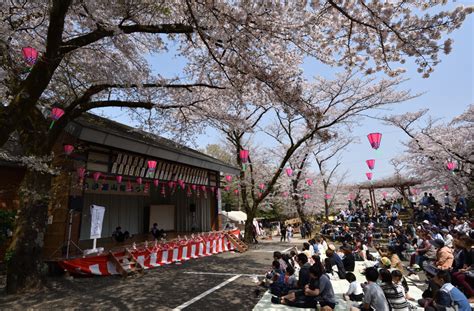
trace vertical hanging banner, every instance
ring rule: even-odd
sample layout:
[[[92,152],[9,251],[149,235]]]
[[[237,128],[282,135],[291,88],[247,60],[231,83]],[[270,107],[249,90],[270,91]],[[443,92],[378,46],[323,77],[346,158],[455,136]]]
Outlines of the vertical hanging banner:
[[[93,205],[90,206],[91,220],[91,227],[90,238],[93,239],[101,238],[101,235],[103,220],[105,212],[105,207],[101,206]]]

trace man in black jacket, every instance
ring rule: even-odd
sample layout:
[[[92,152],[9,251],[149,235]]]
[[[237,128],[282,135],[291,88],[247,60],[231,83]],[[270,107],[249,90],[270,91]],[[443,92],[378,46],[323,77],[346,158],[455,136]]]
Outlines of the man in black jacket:
[[[344,268],[346,272],[353,272],[355,267],[355,259],[354,255],[350,246],[342,246],[341,248],[342,252],[343,250],[344,256],[342,260]]]
[[[337,266],[337,273],[340,279],[345,279],[346,269],[345,271],[344,265],[341,258],[340,258],[338,254],[335,253],[335,246],[332,244],[328,246],[328,250],[326,252],[327,257],[325,260],[325,267],[326,271],[329,275],[333,273],[333,266]]]

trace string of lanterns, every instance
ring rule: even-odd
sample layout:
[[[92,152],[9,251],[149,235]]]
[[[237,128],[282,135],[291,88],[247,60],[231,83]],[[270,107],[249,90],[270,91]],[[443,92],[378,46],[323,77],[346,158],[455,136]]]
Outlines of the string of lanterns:
[[[166,185],[171,195],[173,195],[177,187],[182,190],[187,189],[188,198],[194,192],[198,198],[200,196],[200,192],[203,192],[204,197],[207,198],[207,192],[214,193],[217,197],[218,193],[217,188],[213,186],[200,185],[192,184],[187,187],[184,181],[180,179],[176,181],[160,181],[157,179],[153,179],[153,184],[158,191],[161,183],[161,195],[166,198]],[[140,191],[143,190],[144,193],[148,193],[150,188],[150,183],[148,180],[144,181],[143,177],[138,177],[134,180],[139,187]],[[75,170],[79,179],[79,185],[83,186],[87,172],[85,167],[80,167]],[[100,172],[92,172],[92,180],[98,185],[102,176],[105,183],[107,176]],[[147,161],[149,172],[154,172],[158,161],[150,160]],[[64,145],[64,151],[67,156],[71,155],[75,147],[71,145]],[[125,192],[132,192],[132,183],[129,178],[125,186]],[[115,180],[118,185],[122,185],[123,179],[123,175],[115,175]],[[102,191],[102,188],[98,189]]]
[[[382,137],[382,135],[383,134],[375,132],[377,133],[368,133],[367,137],[371,146],[373,150],[378,150],[380,146]],[[370,171],[374,170],[375,164],[375,159],[369,159],[365,161]],[[367,171],[366,176],[369,181],[372,181],[373,177],[373,173],[372,172],[368,172]]]

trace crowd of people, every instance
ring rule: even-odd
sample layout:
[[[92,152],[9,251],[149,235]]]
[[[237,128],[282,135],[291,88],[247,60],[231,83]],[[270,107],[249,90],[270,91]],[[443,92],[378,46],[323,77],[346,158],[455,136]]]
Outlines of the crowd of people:
[[[419,202],[412,201],[407,204],[401,200],[388,201],[384,199],[378,213],[368,212],[373,209],[359,201],[356,205],[351,202],[335,221],[323,224],[318,238],[312,240],[310,231],[305,234],[308,239],[299,252],[295,249],[288,254],[275,252],[271,270],[262,285],[268,286],[274,297],[271,302],[303,307],[314,307],[319,303],[322,310],[333,310],[336,304],[336,300],[330,279],[346,279],[349,284],[344,299],[352,301],[352,309],[369,310],[412,310],[417,304],[427,310],[447,310],[451,307],[464,311],[472,310],[469,303],[474,301],[474,235],[473,224],[470,220],[465,199],[457,198],[453,207],[448,193],[440,204],[433,195],[425,193]],[[419,280],[420,276],[429,285],[423,292],[422,299],[416,301],[410,296],[406,278]],[[353,272],[357,260],[373,261],[374,265],[365,270],[366,283],[358,283]],[[414,209],[405,225],[399,217],[406,208]],[[343,245],[338,249],[326,238]],[[374,241],[382,238],[386,241],[383,245]]]

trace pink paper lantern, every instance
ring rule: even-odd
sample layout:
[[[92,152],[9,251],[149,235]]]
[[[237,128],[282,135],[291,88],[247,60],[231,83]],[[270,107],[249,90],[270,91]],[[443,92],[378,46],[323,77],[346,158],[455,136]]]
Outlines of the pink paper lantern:
[[[60,108],[54,107],[56,108],[53,108],[50,114],[50,119],[52,119],[52,122],[49,128],[50,129],[52,128],[55,122],[56,121],[60,119],[64,114],[64,110],[63,110]]]
[[[122,180],[122,176],[118,175],[117,177],[116,175],[116,179],[117,183],[121,184]]]
[[[74,146],[72,145],[66,144],[68,145],[64,145],[64,152],[66,155],[70,155],[73,151],[74,150]]]
[[[158,179],[154,179],[153,182],[155,187],[158,187],[159,185],[159,180]]]
[[[198,187],[194,184],[193,185],[192,183],[191,188],[194,192],[197,188]]]
[[[367,172],[366,174],[367,178],[369,181],[372,180],[373,174],[371,172]]]
[[[157,165],[157,161],[151,160],[150,160],[146,163],[148,163],[148,167],[150,170],[154,170],[155,169]]]
[[[260,183],[259,185],[259,189],[262,190],[266,189],[265,188],[265,184],[264,183]]]
[[[202,184],[201,189],[203,192],[206,192],[206,187],[207,186],[203,185]]]
[[[305,200],[309,199],[310,197],[310,195],[308,194],[304,194],[303,197]]]
[[[227,182],[232,182],[232,176],[230,175],[226,175],[225,178]]]
[[[101,176],[101,173],[99,172],[94,172],[93,175],[93,179],[95,182],[99,182],[98,181]]]
[[[288,197],[289,193],[287,192],[283,192],[282,195],[284,198]]]
[[[212,186],[210,188],[211,192],[215,192],[216,188]]]
[[[373,149],[377,149],[380,147],[381,137],[382,139],[382,134],[380,133],[371,133],[367,135],[369,142]]]
[[[50,114],[50,118],[54,121],[56,121],[60,119],[64,114],[65,113],[63,109],[55,107],[56,108],[53,108]]]
[[[179,179],[177,180],[179,181],[177,181],[180,188],[183,189],[185,188],[185,184],[183,180]]]
[[[246,163],[248,162],[249,154],[249,150],[240,150],[239,155],[242,162],[242,163]]]
[[[384,199],[387,197],[387,192],[382,192],[382,195]]]
[[[27,47],[22,48],[22,53],[25,61],[30,67],[34,65],[36,63],[38,56],[38,51],[34,48],[29,46]]]
[[[368,159],[370,160],[366,160],[367,165],[370,170],[373,170],[374,168],[375,163],[375,159]]]
[[[445,191],[448,191],[449,189],[449,187],[446,183],[443,187]]]
[[[306,182],[307,186],[312,186],[313,182],[313,180],[311,179],[307,179]]]
[[[326,199],[324,200],[328,200],[331,199],[331,195],[329,194],[325,194],[324,198]]]
[[[86,170],[84,167],[80,167],[78,168],[77,169],[77,173],[78,177],[82,179],[83,178],[84,178]]]
[[[352,200],[351,201],[355,199],[355,195],[352,193],[350,193],[348,197],[350,199],[348,200]]]
[[[288,177],[291,177],[293,174],[293,170],[290,168],[286,168],[286,173]]]
[[[235,189],[234,192],[235,195],[239,195],[239,190],[237,189]]]
[[[453,171],[456,167],[456,162],[450,161],[448,162],[447,162],[446,166],[449,171]]]
[[[143,178],[140,177],[136,178],[136,182],[140,185],[141,185],[143,180],[141,179]]]
[[[228,192],[230,190],[230,186],[226,186],[225,185],[224,190]]]

